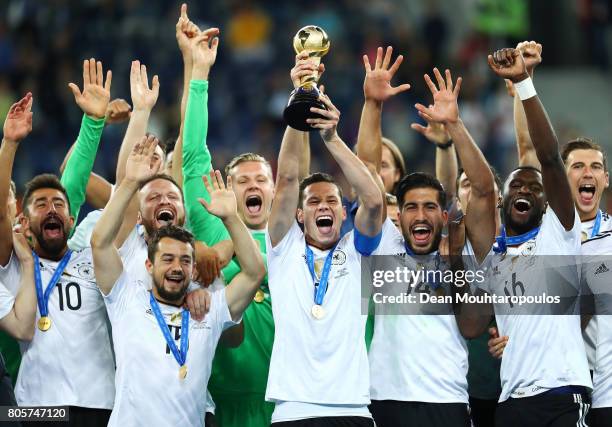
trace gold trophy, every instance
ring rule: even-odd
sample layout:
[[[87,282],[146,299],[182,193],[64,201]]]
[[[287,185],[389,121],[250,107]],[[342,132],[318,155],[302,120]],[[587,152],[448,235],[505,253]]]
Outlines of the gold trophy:
[[[301,77],[300,86],[291,93],[287,107],[285,108],[283,116],[287,124],[292,128],[303,131],[307,131],[311,130],[311,126],[305,121],[309,118],[317,118],[322,117],[318,114],[310,111],[311,107],[326,109],[325,105],[319,99],[320,93],[317,87],[317,83],[319,78],[318,71],[314,71],[311,75]],[[311,60],[318,66],[323,56],[328,53],[330,45],[329,39],[326,33],[321,27],[310,25],[302,28],[297,32],[293,40],[293,46],[296,53],[307,52]]]

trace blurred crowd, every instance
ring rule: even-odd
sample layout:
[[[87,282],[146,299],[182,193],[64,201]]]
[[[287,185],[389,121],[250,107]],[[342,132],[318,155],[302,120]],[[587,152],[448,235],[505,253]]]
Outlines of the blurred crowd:
[[[321,80],[341,111],[340,133],[347,142],[355,141],[363,99],[362,90],[364,72],[360,56],[388,43],[406,57],[396,81],[411,83],[412,89],[385,107],[383,132],[401,147],[409,170],[432,170],[434,149],[409,127],[419,120],[413,105],[417,102],[430,103],[422,76],[434,66],[447,67],[465,78],[460,100],[463,120],[490,162],[503,172],[516,162],[511,98],[486,67],[485,56],[495,46],[507,45],[530,34],[530,22],[545,9],[541,3],[567,4],[573,20],[589,29],[582,42],[591,48],[583,62],[605,69],[609,66],[605,38],[610,25],[610,0],[579,0],[558,2],[518,0],[414,1],[407,0],[267,1],[224,0],[192,3],[189,15],[205,18],[196,23],[202,27],[216,26],[221,29],[219,56],[210,80],[209,139],[215,167],[222,168],[232,156],[245,151],[257,152],[269,159],[276,159],[283,131],[282,112],[291,89],[289,71],[294,62],[292,39],[297,30],[308,23],[322,26],[330,36],[331,50],[323,59],[327,69]],[[148,65],[150,75],[158,73],[162,89],[149,129],[163,140],[172,140],[178,134],[182,63],[173,32],[179,3],[153,0],[5,0],[0,3],[0,122],[11,104],[28,90],[36,94],[34,132],[20,151],[15,176],[18,187],[30,176],[47,171],[56,171],[77,134],[81,116],[66,83],[80,81],[81,59],[95,57],[113,71],[113,98],[129,98],[129,66],[134,58]],[[94,171],[113,178],[118,148],[125,130],[124,125],[106,128]],[[334,162],[326,155],[313,157],[312,170],[334,170]],[[546,64],[560,64],[556,47],[544,53]]]

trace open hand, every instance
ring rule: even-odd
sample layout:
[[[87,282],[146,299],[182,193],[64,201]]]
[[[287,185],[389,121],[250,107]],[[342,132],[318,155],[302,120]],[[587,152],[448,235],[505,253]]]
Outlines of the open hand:
[[[143,136],[143,137],[133,148],[127,160],[125,179],[134,182],[140,183],[145,181],[157,172],[156,168],[152,161],[158,143],[158,139],[151,135]]]
[[[445,128],[444,124],[432,121],[425,119],[427,123],[427,127],[420,124],[416,123],[411,124],[411,128],[416,131],[423,135],[428,140],[438,145],[448,143],[451,139],[450,135]],[[429,109],[434,108],[430,104]]]
[[[3,130],[3,137],[5,141],[19,142],[25,138],[32,130],[32,119],[33,115],[31,111],[33,100],[32,94],[29,91],[22,99],[11,106],[5,120]]]
[[[142,66],[139,61],[133,61],[131,66],[130,77],[130,84],[131,96],[134,110],[151,111],[155,105],[157,101],[159,93],[159,80],[157,75],[154,76],[152,80],[152,87],[149,87],[148,77],[146,67],[143,63]]]
[[[450,70],[445,71],[446,82],[438,69],[434,67],[434,75],[438,84],[439,90],[427,74],[423,75],[426,83],[433,95],[434,105],[428,108],[421,104],[414,105],[418,111],[420,116],[429,122],[433,121],[444,123],[456,123],[459,117],[457,100],[463,78],[459,77],[454,87]]]
[[[75,98],[76,103],[86,115],[95,118],[100,119],[105,117],[110,98],[110,93],[112,78],[112,72],[108,69],[106,77],[106,82],[103,81],[104,77],[102,62],[96,60],[92,58],[83,62],[83,91],[81,92],[78,86],[72,82],[68,84]]]
[[[235,215],[237,215],[237,204],[235,195],[232,188],[232,183],[231,176],[227,176],[227,188],[219,170],[210,172],[210,179],[204,175],[203,179],[206,189],[210,195],[210,203],[203,199],[199,199],[200,202],[205,209],[210,213],[223,220]]]
[[[364,84],[364,93],[366,100],[374,100],[382,103],[392,96],[410,89],[410,84],[405,84],[395,87],[391,87],[391,80],[399,68],[403,60],[403,56],[399,55],[391,66],[390,65],[393,50],[392,46],[388,46],[383,59],[383,48],[378,46],[376,60],[374,69],[372,69],[367,55],[363,55],[363,60],[366,73]]]

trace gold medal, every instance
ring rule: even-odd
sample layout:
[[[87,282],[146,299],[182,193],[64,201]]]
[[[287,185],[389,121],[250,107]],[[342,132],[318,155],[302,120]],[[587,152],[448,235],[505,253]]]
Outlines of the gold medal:
[[[50,318],[48,316],[44,316],[40,318],[38,322],[38,327],[42,332],[46,331],[50,329],[52,323]]]
[[[311,312],[312,314],[315,319],[320,320],[325,317],[325,312],[324,308],[320,305],[316,304],[312,307]]]
[[[588,234],[584,231],[582,231],[581,234],[581,241],[583,242],[587,240],[588,238]]]
[[[177,321],[177,319],[180,320],[182,319],[182,310],[171,315],[170,320],[171,323],[173,323]]]
[[[179,370],[179,378],[183,380],[184,379],[186,378],[187,374],[187,367],[186,365],[182,365]]]
[[[265,299],[265,295],[263,291],[260,289],[258,289],[253,299],[254,299],[254,301],[258,303],[262,303]]]

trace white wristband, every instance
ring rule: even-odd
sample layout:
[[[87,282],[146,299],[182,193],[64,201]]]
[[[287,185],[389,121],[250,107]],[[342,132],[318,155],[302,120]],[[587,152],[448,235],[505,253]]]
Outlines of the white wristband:
[[[531,98],[537,95],[532,79],[529,77],[517,83],[514,83],[514,87],[521,101]]]

